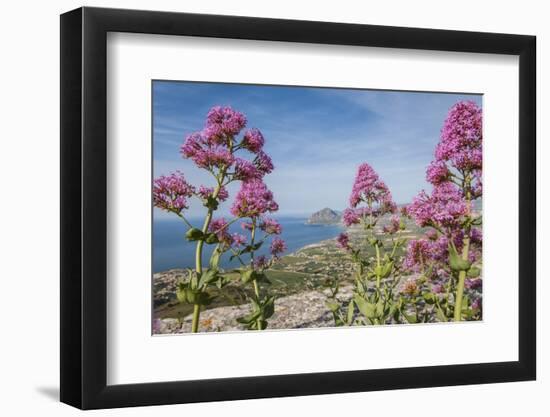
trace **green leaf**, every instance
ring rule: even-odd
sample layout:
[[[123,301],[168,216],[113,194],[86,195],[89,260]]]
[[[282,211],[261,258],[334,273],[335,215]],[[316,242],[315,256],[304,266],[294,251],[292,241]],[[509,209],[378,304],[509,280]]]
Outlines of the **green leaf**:
[[[200,229],[196,228],[191,228],[186,232],[186,236],[187,240],[192,241],[194,241],[201,240],[204,236],[203,232]]]
[[[480,268],[476,267],[471,267],[467,272],[467,276],[471,278],[476,278],[480,276],[481,270]]]
[[[481,225],[482,223],[482,217],[478,217],[474,219],[471,222],[472,225]]]
[[[187,302],[191,304],[206,305],[210,304],[215,297],[211,297],[205,292],[203,292],[199,290],[194,290],[187,288],[185,292],[186,294],[186,298]]]
[[[403,312],[402,313],[403,317],[404,316],[408,323],[413,324],[417,323],[417,319],[415,315],[410,315]]]
[[[330,311],[335,312],[339,310],[340,309],[340,305],[338,302],[327,300],[325,303],[325,304]]]
[[[204,203],[204,206],[210,209],[215,210],[217,209],[219,204],[217,200],[217,199],[213,198],[215,197],[209,196]]]
[[[251,303],[253,312],[256,313],[256,312],[261,313],[261,306],[255,298],[251,299]]]
[[[205,285],[209,284],[219,278],[218,277],[219,271],[216,269],[210,269],[205,273],[203,273],[199,281],[198,286],[201,287]]]
[[[453,243],[448,245],[449,251],[449,265],[453,271],[466,271],[470,268],[471,264],[468,260],[464,260],[458,253]]]
[[[209,262],[209,268],[212,269],[218,269],[219,262],[221,254],[222,254],[218,248],[217,248],[214,250]]]
[[[193,304],[199,304],[199,297],[200,292],[195,290],[189,289],[190,288],[186,289],[186,298],[188,303]]]
[[[352,299],[348,305],[347,316],[347,320],[346,318],[347,325],[351,325],[352,324],[355,310],[355,304],[353,300]]]
[[[266,319],[271,317],[274,313],[274,307],[275,297],[270,297],[262,306],[263,317]]]
[[[248,253],[257,251],[263,245],[263,241],[260,241],[253,245],[249,245],[242,249],[237,252],[240,255]]]
[[[446,322],[448,321],[446,316],[443,310],[438,306],[436,308],[436,315],[437,319],[441,322]]]
[[[269,323],[265,320],[260,320],[260,330],[265,330],[267,328],[268,324]]]
[[[468,296],[466,295],[465,294],[462,300],[462,309],[463,311],[468,309],[470,304],[470,301]]]
[[[219,241],[217,235],[214,233],[208,233],[205,238],[205,243],[210,244],[214,244],[219,243]]]
[[[372,318],[376,317],[376,304],[370,303],[363,298],[357,295],[354,297],[354,301],[357,306],[359,310],[364,316],[368,318]]]
[[[237,317],[237,322],[238,322],[242,324],[249,324],[255,322],[257,318],[259,318],[261,314],[261,311],[256,311],[258,312],[254,312],[242,317],[238,318]]]
[[[429,292],[427,292],[423,294],[423,297],[426,303],[430,304],[434,304],[437,300],[437,296],[433,293]]]
[[[241,271],[241,279],[243,283],[247,283],[251,282],[254,278],[255,271],[251,269],[246,269],[248,270]]]
[[[197,274],[190,273],[189,275],[190,281],[189,279],[189,284],[190,288],[196,289],[198,286],[198,281],[200,277],[200,274],[196,273]]]
[[[180,303],[185,303],[187,302],[186,291],[186,285],[182,283],[179,283],[177,288],[176,290],[176,294],[177,298]]]
[[[373,246],[373,247],[379,244],[380,242],[377,238],[373,237],[369,238],[368,237],[368,241],[369,245]]]
[[[380,300],[376,303],[375,310],[376,317],[383,317],[385,308],[384,309],[384,304],[383,300]]]
[[[387,262],[383,266],[381,278],[385,278],[389,276],[391,274],[393,267],[394,263],[391,261]]]
[[[399,307],[398,306],[394,304],[391,308],[390,310],[390,314],[393,318],[395,322],[399,323],[400,321],[400,316],[401,312]]]

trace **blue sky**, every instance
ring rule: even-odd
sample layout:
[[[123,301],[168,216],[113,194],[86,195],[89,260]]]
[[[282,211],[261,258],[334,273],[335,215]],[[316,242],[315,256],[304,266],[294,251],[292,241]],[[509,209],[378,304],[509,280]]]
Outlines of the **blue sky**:
[[[280,215],[306,215],[325,207],[341,210],[346,207],[357,166],[363,162],[368,162],[388,185],[397,203],[406,203],[422,189],[430,188],[425,180],[425,168],[432,159],[443,121],[449,108],[459,100],[470,99],[481,105],[482,96],[444,93],[423,93],[303,87],[292,87],[205,83],[153,81],[153,125],[154,177],[179,169],[193,185],[213,184],[208,174],[198,169],[190,161],[180,158],[179,149],[186,134],[203,129],[206,113],[213,105],[228,105],[244,113],[248,120],[248,127],[258,127],[266,139],[265,151],[274,159],[275,171],[264,178],[273,191],[280,206]],[[190,216],[201,215],[202,209],[198,203],[190,207]],[[220,206],[220,214],[227,214],[230,202]],[[155,218],[164,218],[163,214],[155,208]],[[237,192],[234,186],[229,192]]]

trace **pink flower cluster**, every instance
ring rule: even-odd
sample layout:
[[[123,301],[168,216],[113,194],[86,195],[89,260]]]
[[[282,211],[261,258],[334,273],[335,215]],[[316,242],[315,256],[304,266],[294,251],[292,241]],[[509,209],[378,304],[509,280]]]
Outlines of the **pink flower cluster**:
[[[235,159],[234,174],[234,178],[238,180],[245,181],[260,180],[263,176],[254,163],[242,158],[237,157]]]
[[[201,185],[197,191],[197,195],[204,200],[206,200],[214,195],[214,188]],[[218,193],[217,198],[219,201],[226,201],[229,196],[228,192],[225,187],[221,187]]]
[[[435,149],[435,160],[428,166],[425,179],[436,187],[451,180],[454,171],[464,176],[468,174],[469,178],[464,194],[468,191],[473,199],[482,196],[482,110],[472,101],[462,101],[457,103],[450,109],[441,132],[440,140]]]
[[[233,233],[231,237],[232,239],[232,245],[236,247],[240,247],[245,245],[247,240],[245,236],[241,234],[237,233]]]
[[[444,161],[436,160],[431,162],[426,171],[426,180],[430,183],[436,186],[448,181],[449,180],[450,172]]]
[[[274,200],[273,194],[261,180],[255,180],[253,181],[243,182],[239,191],[236,196],[231,209],[231,214],[237,217],[245,217],[254,218],[259,217],[269,212],[273,212],[278,210],[278,205]]]
[[[482,170],[482,111],[473,101],[462,101],[455,104],[450,110],[442,128],[440,141],[435,150],[435,156],[438,161],[449,161],[456,168],[462,170]]]
[[[235,162],[235,158],[232,152],[222,145],[212,144],[209,141],[202,133],[193,133],[187,137],[181,148],[181,152],[184,157],[193,160],[198,167],[203,169],[222,168],[228,168]]]
[[[407,208],[407,212],[417,223],[420,227],[433,226],[443,228],[456,228],[460,226],[464,215],[467,215],[469,209],[459,189],[452,182],[444,182],[433,188],[431,195],[429,195],[424,191],[414,198],[412,202]]]
[[[234,110],[230,107],[214,106],[208,113],[206,126],[203,132],[205,137],[209,143],[216,144],[227,144],[230,139],[239,133],[246,125],[247,121],[245,115]]]
[[[351,247],[349,241],[349,235],[345,233],[340,233],[338,237],[337,238],[337,245],[341,248],[347,251],[351,249]]]
[[[241,143],[242,147],[250,151],[251,152],[256,153],[260,152],[264,145],[265,141],[263,135],[257,128],[253,128],[244,133],[243,139]]]
[[[194,187],[188,183],[181,172],[178,171],[167,176],[161,176],[153,181],[153,202],[154,206],[163,210],[172,212],[179,213],[183,210],[188,208],[188,204],[187,199],[193,195],[195,191]]]
[[[409,241],[405,258],[403,264],[406,270],[413,272],[423,272],[435,261],[446,261],[448,254],[448,240],[445,236],[441,236],[435,240],[429,239],[418,239]]]
[[[343,211],[342,218],[344,224],[348,227],[349,227],[355,224],[359,224],[365,213],[364,212],[357,209],[348,208]]]
[[[285,241],[280,238],[277,237],[272,240],[270,248],[270,252],[274,258],[278,258],[287,248]]]
[[[282,230],[282,226],[274,219],[266,217],[263,217],[259,225],[259,228],[266,233],[271,235],[273,234],[277,235],[281,234]]]
[[[254,160],[254,165],[255,165],[257,169],[262,175],[263,176],[272,172],[274,168],[274,166],[272,160],[265,152],[261,151],[259,151],[256,156]]]
[[[373,206],[374,204],[378,204],[381,210],[387,211],[395,211],[395,205],[392,200],[391,194],[384,182],[380,180],[378,175],[370,165],[366,163],[362,163],[358,168],[349,201],[351,208],[356,208],[361,202],[365,203],[369,206]]]
[[[370,216],[378,217],[387,213],[395,213],[397,209],[390,192],[385,184],[371,166],[366,163],[362,163],[358,168],[349,202],[351,207],[344,210],[342,217],[344,224],[348,227],[355,224],[359,224],[363,220]],[[357,207],[362,203],[366,204],[366,206]]]
[[[229,232],[228,227],[228,222],[223,218],[219,218],[217,219],[213,219],[210,224],[208,230],[210,233],[214,233],[217,237],[219,242],[224,243],[228,245],[232,243],[232,237]]]
[[[399,231],[401,226],[401,222],[400,218],[396,215],[392,215],[389,222],[383,226],[383,231],[384,233],[393,235]]]
[[[267,154],[260,150],[252,162],[239,157],[235,158],[235,167],[234,178],[243,181],[251,181],[261,179],[267,174],[271,173],[273,171],[274,167],[272,160]]]
[[[227,173],[233,168],[233,179],[243,181],[251,181],[259,179],[273,171],[274,167],[271,158],[262,150],[265,140],[261,132],[255,128],[245,131],[240,144],[236,138],[245,127],[247,122],[245,116],[229,107],[217,107],[212,108],[207,115],[206,124],[202,131],[193,133],[187,136],[180,150],[183,157],[190,159],[200,168],[211,170],[215,169],[223,170]],[[245,149],[255,154],[253,161],[235,156],[235,152],[240,148]]]
[[[259,255],[261,256],[256,257],[253,262],[252,265],[255,270],[263,270],[269,267],[269,262],[268,258],[264,255]]]
[[[458,252],[462,251],[464,232],[460,229],[452,231],[452,238],[445,235],[440,235],[436,232],[432,230],[427,231],[424,238],[409,241],[404,261],[404,266],[408,271],[415,272],[423,272],[431,265],[437,264],[441,265],[441,263],[446,264],[449,255],[448,248],[451,239]],[[476,228],[472,228],[470,232],[470,241],[471,243],[469,257],[470,262],[474,263],[481,258],[481,234],[480,230]],[[432,274],[442,275],[443,271],[433,270]]]

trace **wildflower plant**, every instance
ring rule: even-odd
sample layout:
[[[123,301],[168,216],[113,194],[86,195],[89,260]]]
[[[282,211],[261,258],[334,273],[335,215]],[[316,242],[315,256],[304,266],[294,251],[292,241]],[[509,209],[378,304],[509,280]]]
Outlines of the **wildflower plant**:
[[[471,300],[463,295],[466,288],[472,291],[472,282],[479,286],[481,282],[481,215],[474,210],[473,202],[482,197],[482,111],[474,102],[462,101],[455,104],[450,110],[442,128],[440,140],[435,150],[435,158],[426,170],[426,180],[434,186],[430,194],[422,190],[407,208],[407,213],[420,226],[428,229],[424,237],[409,242],[406,256],[405,265],[409,270],[420,274],[420,281],[430,282],[431,291],[423,294],[424,300],[435,308],[439,321],[446,321],[451,318],[455,321],[479,316],[481,312],[481,304],[479,296],[475,290],[470,293],[477,296]]]
[[[286,249],[286,244],[279,236],[282,231],[281,224],[267,215],[278,210],[278,205],[273,198],[273,194],[261,180],[253,180],[249,182],[243,182],[231,208],[231,212],[236,218],[247,219],[242,223],[242,227],[248,236],[240,235],[238,247],[231,248],[232,255],[231,259],[237,258],[241,265],[240,277],[243,284],[250,284],[253,288],[253,295],[250,299],[252,309],[250,313],[238,319],[239,323],[246,325],[248,329],[264,330],[268,324],[267,320],[274,314],[275,297],[267,293],[262,294],[260,290],[260,283],[271,284],[267,276],[266,272]],[[270,239],[270,259],[264,255],[256,256],[257,251]]]
[[[349,202],[349,207],[343,213],[343,222],[348,227],[359,227],[363,239],[357,243],[353,242],[348,233],[341,233],[337,239],[338,246],[350,255],[355,267],[353,297],[347,307],[347,312],[332,296],[326,304],[333,313],[337,325],[368,324],[383,324],[399,313],[394,304],[394,291],[399,281],[400,266],[397,257],[399,249],[404,245],[405,241],[400,235],[405,225],[396,213],[397,209],[387,186],[369,164],[363,163],[358,168]],[[392,215],[388,223],[382,227],[381,234],[375,233],[382,218]],[[355,306],[359,312],[362,317],[356,317]],[[383,241],[390,241],[389,246]],[[332,290],[334,295],[338,290]]]
[[[264,242],[255,240],[256,228],[261,226],[260,217],[267,213],[276,211],[279,207],[273,200],[273,196],[262,181],[263,177],[273,171],[274,167],[270,157],[263,150],[265,140],[261,132],[255,128],[244,130],[247,123],[246,117],[241,113],[229,107],[215,106],[208,112],[204,129],[187,136],[180,150],[183,158],[191,160],[197,168],[207,171],[213,179],[212,186],[202,185],[196,187],[188,183],[180,171],[156,178],[153,183],[153,203],[155,207],[176,215],[184,222],[188,229],[185,236],[188,241],[195,243],[195,269],[189,269],[187,280],[178,282],[177,295],[179,302],[193,304],[192,332],[198,332],[201,307],[210,304],[213,299],[208,290],[212,285],[221,289],[228,283],[228,279],[219,268],[220,257],[228,251],[239,256],[250,254],[254,264],[254,254]],[[231,212],[235,217],[229,221],[222,217],[213,218],[221,203],[229,199],[227,187],[232,182],[241,182],[241,188],[231,208]],[[204,208],[205,213],[202,225],[194,226],[185,215],[191,198],[198,199]],[[251,241],[247,243],[247,237],[237,233],[230,234],[229,226],[244,217],[251,220]],[[207,269],[203,263],[204,245],[215,245]],[[253,269],[261,272],[250,279],[255,283],[262,278],[268,263],[264,266]],[[267,307],[263,307],[259,327],[265,328],[264,323],[269,312]],[[280,233],[280,227],[270,226],[267,236]],[[274,243],[277,255],[284,248],[284,244]]]

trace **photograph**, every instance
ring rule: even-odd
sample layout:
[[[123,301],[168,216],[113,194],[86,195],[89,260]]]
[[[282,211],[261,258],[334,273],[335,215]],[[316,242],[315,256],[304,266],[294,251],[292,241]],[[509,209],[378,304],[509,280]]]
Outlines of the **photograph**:
[[[151,88],[152,146],[152,335],[237,331],[250,331],[448,323],[482,320],[482,202],[483,152],[482,94],[219,83],[153,79]]]

